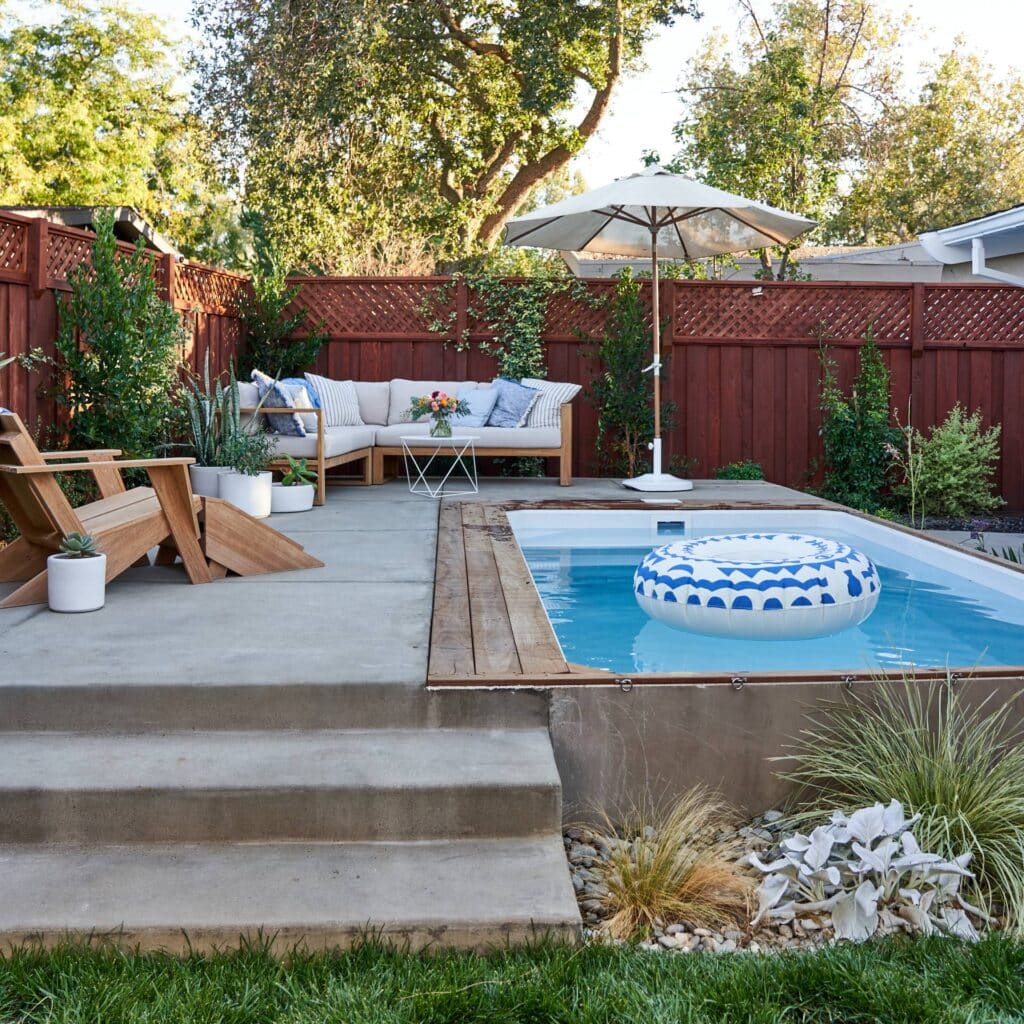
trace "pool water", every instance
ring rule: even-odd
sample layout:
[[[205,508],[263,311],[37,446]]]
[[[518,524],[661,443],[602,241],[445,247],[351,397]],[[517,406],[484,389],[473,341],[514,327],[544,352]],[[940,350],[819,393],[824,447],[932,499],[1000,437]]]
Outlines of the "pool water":
[[[567,661],[620,673],[741,673],[821,670],[858,672],[920,668],[1024,666],[1024,575],[844,513],[795,511],[762,513],[699,511],[669,518],[650,512],[537,511],[512,512],[508,516]],[[859,626],[823,638],[778,641],[723,639],[676,630],[650,619],[637,605],[633,592],[633,570],[651,548],[676,540],[753,529],[795,531],[838,540],[864,552],[876,565],[883,585],[877,609]]]

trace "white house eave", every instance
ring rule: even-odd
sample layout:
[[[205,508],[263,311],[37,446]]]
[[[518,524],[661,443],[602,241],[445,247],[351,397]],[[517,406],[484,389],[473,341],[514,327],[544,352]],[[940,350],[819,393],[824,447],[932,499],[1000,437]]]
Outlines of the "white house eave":
[[[1012,209],[940,230],[921,234],[918,240],[929,255],[945,264],[965,263],[971,261],[974,239],[982,239],[987,257],[992,258],[1024,252],[1024,205]]]

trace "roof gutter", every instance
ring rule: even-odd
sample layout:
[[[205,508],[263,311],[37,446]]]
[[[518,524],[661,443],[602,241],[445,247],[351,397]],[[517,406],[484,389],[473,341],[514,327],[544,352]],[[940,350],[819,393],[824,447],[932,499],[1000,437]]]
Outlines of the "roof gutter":
[[[944,264],[964,264],[970,262],[973,275],[1017,287],[1024,287],[1024,276],[1012,274],[990,268],[987,264],[987,259],[1024,252],[1024,207],[1017,208],[946,229],[921,234],[918,240],[929,256]]]
[[[975,236],[971,241],[971,255],[972,273],[976,276],[997,281],[1015,286],[1024,288],[1024,277],[988,268],[986,264],[986,256],[984,238]]]

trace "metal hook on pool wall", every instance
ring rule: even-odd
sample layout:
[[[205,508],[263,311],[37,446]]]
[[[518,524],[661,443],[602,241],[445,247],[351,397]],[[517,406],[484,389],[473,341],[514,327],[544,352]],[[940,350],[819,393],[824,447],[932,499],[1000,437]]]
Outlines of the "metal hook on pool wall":
[[[620,678],[618,682],[620,689],[623,693],[630,693],[633,687],[633,681],[629,678]]]
[[[740,676],[736,676],[731,679],[730,684],[735,691],[739,691],[743,689],[746,679]]]
[[[846,675],[842,677],[842,683],[846,689],[852,691],[855,680],[855,676],[851,675]]]

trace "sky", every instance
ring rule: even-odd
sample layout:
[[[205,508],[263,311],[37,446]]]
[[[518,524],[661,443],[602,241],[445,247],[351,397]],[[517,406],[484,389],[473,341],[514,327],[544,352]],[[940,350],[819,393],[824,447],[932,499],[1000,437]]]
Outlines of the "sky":
[[[736,34],[738,17],[734,0],[697,0],[704,14],[698,22],[689,17],[662,31],[650,42],[646,56],[647,68],[620,83],[601,129],[574,164],[591,188],[640,169],[642,152],[651,148],[667,159],[675,151],[671,130],[683,111],[675,90],[690,58],[696,53],[704,36],[713,31]],[[1020,0],[878,0],[895,15],[909,14],[917,20],[919,30],[908,32],[906,43],[906,69],[910,72],[951,47],[957,36],[962,36],[967,48],[987,58],[997,75],[1024,72],[1021,42],[1024,37],[1024,2]],[[162,16],[178,33],[187,34],[191,0],[129,0],[137,7]],[[771,0],[759,0],[758,9],[768,11]]]

